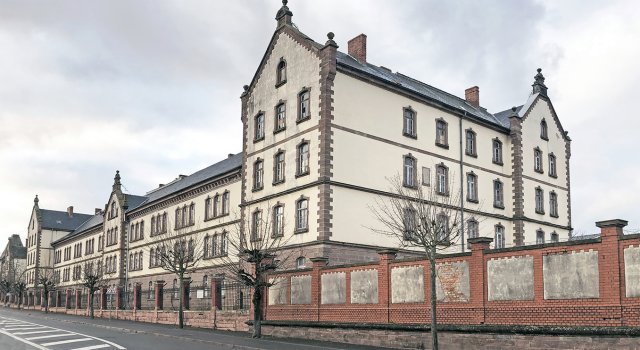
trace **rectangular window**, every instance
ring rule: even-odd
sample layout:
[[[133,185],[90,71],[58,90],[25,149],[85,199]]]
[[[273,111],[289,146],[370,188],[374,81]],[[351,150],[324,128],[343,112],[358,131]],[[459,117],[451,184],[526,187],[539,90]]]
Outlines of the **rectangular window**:
[[[224,192],[222,196],[222,215],[226,215],[229,214],[229,192],[227,191],[228,192]]]
[[[254,140],[256,141],[264,139],[264,123],[265,119],[264,118],[264,114],[260,113],[255,118],[255,123],[254,128],[255,128],[254,132],[255,132],[254,136]]]
[[[308,199],[300,199],[296,204],[296,231],[304,231],[308,230]]]
[[[537,172],[541,173],[543,172],[542,163],[542,151],[538,149],[535,149],[534,152],[534,170]]]
[[[430,168],[424,167],[422,167],[422,184],[426,186],[430,186]]]
[[[282,236],[284,233],[284,207],[281,205],[279,205],[274,207],[273,218],[273,236]]]
[[[466,133],[466,145],[465,150],[466,154],[473,157],[477,156],[476,151],[476,133],[471,130],[467,130]]]
[[[549,156],[549,176],[553,177],[557,177],[556,160],[556,159],[555,155],[551,154]]]
[[[474,220],[469,220],[467,226],[467,230],[468,238],[477,238],[479,234],[478,222]]]
[[[469,173],[471,174],[467,174],[467,200],[471,202],[478,202],[478,201],[477,178],[475,174]]]
[[[539,231],[536,232],[536,244],[544,244],[545,242],[545,236],[544,232],[539,230]]]
[[[436,226],[436,239],[439,244],[449,244],[449,235],[450,231],[449,226],[449,220],[448,216],[444,214],[437,215]]]
[[[499,225],[495,227],[495,234],[494,247],[497,249],[504,248],[505,246],[505,236],[504,227]]]
[[[536,213],[540,214],[544,214],[544,205],[543,190],[540,188],[536,188],[535,193],[535,209]]]
[[[309,90],[305,90],[298,95],[299,102],[298,121],[301,121],[309,119],[311,115],[310,112],[310,94]]]
[[[298,151],[297,168],[297,175],[300,176],[305,175],[309,173],[309,142],[304,142],[297,147]]]
[[[416,159],[410,156],[404,156],[403,177],[403,185],[406,187],[416,187]]]
[[[438,194],[445,195],[449,194],[448,193],[448,170],[444,165],[440,165],[436,167],[437,173],[437,187],[436,189]]]
[[[503,184],[499,180],[495,180],[494,183],[494,207],[497,208],[504,209],[503,194]]]
[[[415,210],[410,208],[405,208],[403,213],[404,235],[404,240],[410,240],[416,237],[416,223],[417,219]]]
[[[412,110],[408,108],[404,108],[403,117],[403,134],[406,136],[412,137],[416,138],[416,123],[415,112]]]
[[[263,180],[263,163],[260,159],[254,163],[254,190],[258,190],[262,189],[264,185]]]
[[[255,211],[252,215],[251,239],[252,240],[256,241],[262,239],[261,227],[262,219],[261,220],[262,212],[260,211]]]
[[[447,124],[444,120],[440,119],[436,121],[436,145],[446,147],[448,147],[448,128]]]
[[[555,192],[551,192],[550,195],[550,216],[554,217],[558,217],[558,204],[557,195]]]
[[[275,110],[276,118],[275,123],[276,121],[274,132],[283,131],[286,127],[286,107],[285,103],[280,103],[282,104],[277,105]]]
[[[493,142],[493,163],[500,165],[504,164],[503,163],[502,152],[502,144],[498,139],[494,139]]]
[[[274,160],[274,184],[280,183],[284,182],[285,178],[285,159],[284,152],[279,152],[275,155]]]

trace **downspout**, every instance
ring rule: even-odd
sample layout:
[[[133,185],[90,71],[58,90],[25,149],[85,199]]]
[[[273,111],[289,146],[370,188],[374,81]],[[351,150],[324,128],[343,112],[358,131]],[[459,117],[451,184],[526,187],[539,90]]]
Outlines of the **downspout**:
[[[465,238],[464,231],[465,227],[464,214],[464,194],[463,155],[463,140],[462,121],[463,117],[459,115],[459,152],[460,160],[459,158],[460,176],[460,216],[461,220],[460,221],[461,227],[459,228],[460,232],[461,244],[461,252],[465,252]],[[467,116],[467,112],[463,109],[465,119]]]

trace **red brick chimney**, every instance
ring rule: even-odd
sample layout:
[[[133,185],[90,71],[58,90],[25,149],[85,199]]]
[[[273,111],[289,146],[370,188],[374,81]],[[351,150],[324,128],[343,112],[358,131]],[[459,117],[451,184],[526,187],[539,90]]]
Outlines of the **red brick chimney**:
[[[361,34],[348,41],[348,54],[356,59],[361,63],[366,63],[366,41],[367,37],[365,34]]]
[[[73,217],[73,206],[69,206],[67,209],[67,213],[70,218]]]
[[[479,88],[478,86],[474,86],[465,90],[465,100],[475,107],[479,107],[480,106],[479,101]]]

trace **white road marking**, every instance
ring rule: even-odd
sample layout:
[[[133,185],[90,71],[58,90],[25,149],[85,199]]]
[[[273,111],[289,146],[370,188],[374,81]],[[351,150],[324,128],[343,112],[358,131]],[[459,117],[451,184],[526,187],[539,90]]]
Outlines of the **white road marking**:
[[[12,333],[15,335],[24,335],[37,334],[46,333],[57,332],[60,330],[41,330],[43,331],[38,331],[22,332],[18,332]]]
[[[30,340],[34,340],[51,338],[69,336],[75,336],[72,334],[64,333],[66,334],[56,334],[52,335],[40,336],[26,338],[24,339]]]
[[[110,346],[107,344],[101,344],[99,345],[89,346],[80,348],[70,349],[71,350],[91,350],[104,348]]]
[[[93,340],[92,338],[78,338],[76,339],[72,339],[59,341],[46,343],[40,344],[43,346],[51,346],[65,344],[79,342]]]
[[[93,339],[110,345],[118,349],[122,350],[126,350],[126,348],[110,341],[100,338],[85,334],[70,331],[62,329],[58,329],[53,327],[47,327],[52,329],[67,333],[69,335],[75,335],[80,336],[87,337],[88,340]],[[8,335],[15,339],[27,344],[35,347],[42,350],[49,350],[51,349],[44,347],[51,344],[50,343],[39,345],[32,342],[26,339],[18,337],[11,333],[0,329],[0,333]],[[15,319],[4,317],[0,317],[1,320],[6,320],[3,322],[11,322],[15,324],[21,324],[17,322],[20,322],[35,326],[44,326],[39,324],[31,323]]]
[[[3,329],[7,331],[22,330],[32,330],[48,328],[50,327],[43,326],[39,326],[37,327],[30,327],[12,328],[5,328]]]
[[[35,343],[29,341],[25,339],[15,336],[12,334],[8,332],[4,331],[0,329],[0,333],[4,334],[13,338],[28,345],[30,345],[36,348],[36,349],[45,350],[51,350],[47,348],[39,345]]]

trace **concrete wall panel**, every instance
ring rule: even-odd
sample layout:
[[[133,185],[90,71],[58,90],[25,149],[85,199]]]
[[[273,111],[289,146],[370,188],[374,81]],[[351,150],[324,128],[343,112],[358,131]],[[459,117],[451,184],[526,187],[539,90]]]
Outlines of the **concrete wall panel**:
[[[283,278],[275,278],[269,280],[273,285],[269,287],[268,296],[268,305],[279,305],[288,303],[287,296],[287,291],[288,287],[287,283],[287,279]]]
[[[311,304],[311,275],[304,275],[302,276],[291,276],[291,304]]]
[[[335,273],[327,273],[321,275],[321,304],[342,304],[346,302],[346,272],[337,272]]]
[[[518,257],[513,257],[497,259],[492,259],[487,262],[487,266],[488,300],[492,301],[497,300],[534,300],[534,277],[533,256],[520,256]]]
[[[624,249],[624,266],[626,293],[626,297],[640,297],[640,247],[630,246]]]
[[[392,303],[415,303],[424,302],[425,298],[424,281],[424,270],[422,266],[408,266],[406,267],[400,267],[392,268],[391,275]]]
[[[441,263],[436,265],[437,274],[436,285],[437,300],[441,302],[465,302],[469,301],[470,292],[469,277],[469,270],[467,261],[459,261],[461,262]]]
[[[378,304],[378,270],[365,270],[363,271],[351,271],[351,303],[360,304]]]
[[[544,299],[566,299],[595,298],[599,298],[599,275],[598,252],[593,250],[560,254],[547,255],[543,257]]]

